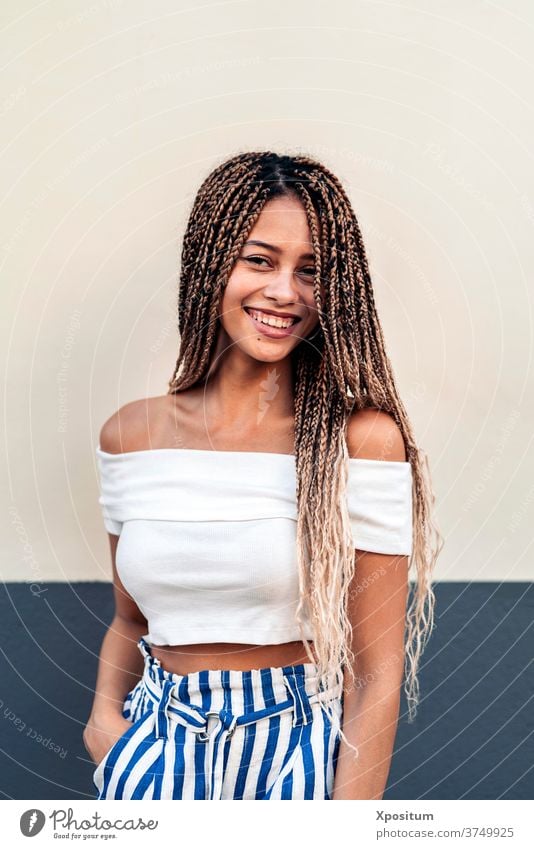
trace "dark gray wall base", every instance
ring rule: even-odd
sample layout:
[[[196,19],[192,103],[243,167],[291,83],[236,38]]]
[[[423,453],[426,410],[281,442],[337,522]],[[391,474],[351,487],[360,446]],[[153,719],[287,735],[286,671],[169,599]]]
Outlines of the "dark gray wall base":
[[[532,662],[534,598],[533,583],[436,584],[436,627],[425,652],[420,677],[422,701],[414,724],[407,723],[403,702],[386,799],[534,799],[533,713],[530,701],[534,688],[534,668]],[[3,584],[0,597],[1,670],[0,713],[0,797],[20,799],[90,799],[96,797],[92,782],[93,765],[83,746],[82,732],[91,707],[101,641],[114,612],[111,584],[82,582],[41,584],[32,591],[29,584]]]

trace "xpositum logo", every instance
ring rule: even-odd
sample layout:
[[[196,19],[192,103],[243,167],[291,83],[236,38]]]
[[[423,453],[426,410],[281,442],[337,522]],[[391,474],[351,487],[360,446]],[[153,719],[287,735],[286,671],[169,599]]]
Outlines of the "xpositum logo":
[[[20,819],[20,828],[23,835],[28,837],[32,837],[38,834],[43,828],[46,819],[44,814],[41,810],[33,808],[28,810],[23,813]]]

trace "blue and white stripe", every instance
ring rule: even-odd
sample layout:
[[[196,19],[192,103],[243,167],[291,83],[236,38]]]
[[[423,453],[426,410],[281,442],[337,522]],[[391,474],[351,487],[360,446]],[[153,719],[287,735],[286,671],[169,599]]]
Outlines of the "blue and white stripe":
[[[94,771],[93,780],[100,799],[330,799],[332,795],[343,709],[342,681],[329,693],[317,691],[317,667],[310,663],[250,670],[204,670],[182,676],[165,671],[158,660],[151,655],[149,644],[142,637],[137,645],[145,658],[143,677],[126,696],[122,713],[133,724],[114,744]],[[335,721],[331,722],[322,705],[327,700],[333,704]]]

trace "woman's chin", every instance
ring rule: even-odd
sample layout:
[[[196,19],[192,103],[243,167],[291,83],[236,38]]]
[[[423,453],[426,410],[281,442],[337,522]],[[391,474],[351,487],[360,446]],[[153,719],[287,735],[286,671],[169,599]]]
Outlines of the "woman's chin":
[[[304,340],[298,335],[289,335],[284,338],[275,339],[254,334],[245,338],[233,338],[226,330],[221,340],[223,350],[226,349],[228,353],[236,355],[237,351],[258,362],[272,363],[284,361]]]

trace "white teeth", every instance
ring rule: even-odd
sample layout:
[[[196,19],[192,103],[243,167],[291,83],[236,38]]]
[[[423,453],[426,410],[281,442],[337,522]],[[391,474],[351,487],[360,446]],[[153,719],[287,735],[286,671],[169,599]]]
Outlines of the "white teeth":
[[[250,310],[250,315],[256,320],[273,327],[282,328],[287,328],[294,323],[294,319],[282,319],[254,310]]]

